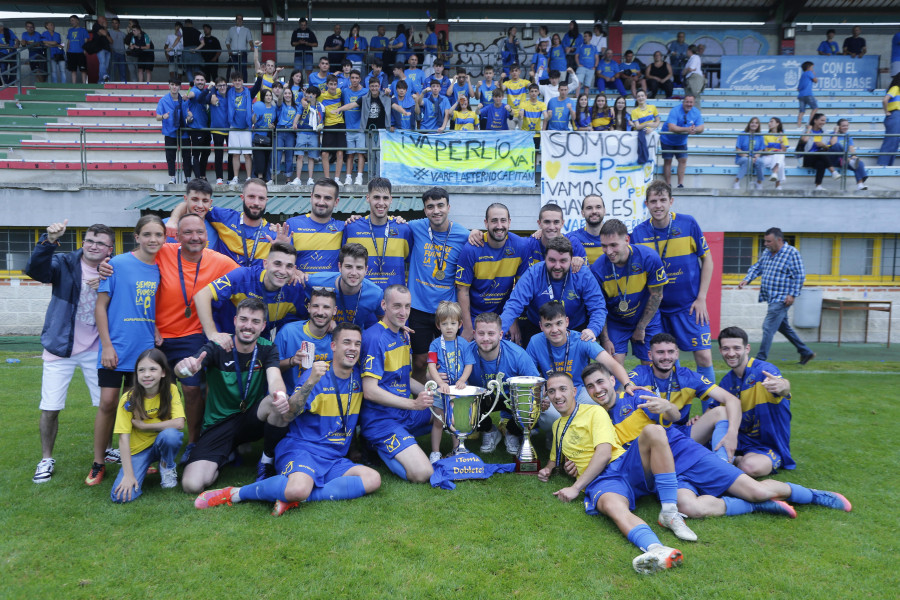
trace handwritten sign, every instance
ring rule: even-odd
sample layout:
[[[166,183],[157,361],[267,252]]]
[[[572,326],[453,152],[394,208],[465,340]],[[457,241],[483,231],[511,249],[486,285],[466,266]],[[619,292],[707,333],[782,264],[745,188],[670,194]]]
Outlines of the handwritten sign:
[[[647,136],[649,162],[639,164],[638,159],[638,133],[634,132],[542,132],[542,146],[541,205],[552,203],[561,206],[564,214],[564,234],[585,226],[581,213],[581,203],[585,196],[595,194],[603,197],[606,209],[606,217],[622,220],[630,230],[638,223],[646,219],[644,201],[647,185],[653,180],[658,134],[653,132]]]
[[[442,134],[422,134],[411,131],[398,131],[381,133],[381,176],[390,179],[394,185],[470,186],[535,187],[535,152],[532,135],[528,132],[455,131]]]
[[[813,85],[814,92],[830,90],[849,91],[870,91],[876,87],[878,64],[878,56],[869,55],[857,60],[847,56],[817,56],[759,56],[755,57],[723,56],[721,61],[722,87],[728,89],[752,91],[796,90],[802,72],[801,65],[808,60],[814,63],[814,71],[818,82]]]

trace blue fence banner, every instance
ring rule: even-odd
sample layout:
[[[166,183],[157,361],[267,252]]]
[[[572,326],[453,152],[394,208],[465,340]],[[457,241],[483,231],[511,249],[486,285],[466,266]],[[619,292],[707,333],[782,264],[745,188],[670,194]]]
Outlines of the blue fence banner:
[[[535,187],[535,150],[532,132],[455,131],[439,134],[424,134],[406,130],[380,133],[381,159],[381,176],[390,179],[394,185],[409,185]]]
[[[877,82],[879,57],[875,55],[867,55],[860,59],[856,59],[846,56],[817,56],[722,56],[721,61],[721,88],[726,89],[754,91],[796,90],[801,72],[801,65],[808,60],[814,63],[814,71],[818,81],[814,86],[814,91],[870,91],[876,88]]]

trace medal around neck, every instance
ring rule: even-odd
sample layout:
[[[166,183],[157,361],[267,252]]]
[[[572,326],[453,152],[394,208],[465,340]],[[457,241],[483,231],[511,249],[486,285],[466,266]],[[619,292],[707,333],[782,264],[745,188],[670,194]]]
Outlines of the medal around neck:
[[[488,382],[488,388],[470,386],[460,389],[451,386],[449,393],[445,394],[445,409],[443,417],[439,416],[433,407],[429,408],[433,415],[441,421],[448,432],[459,440],[458,446],[451,455],[458,455],[472,453],[465,446],[465,439],[475,431],[483,420],[487,419],[494,410],[499,400],[502,383],[502,374],[498,374],[497,378]],[[426,390],[433,394],[437,393],[438,383],[429,380],[425,386]],[[484,411],[483,406],[493,395],[493,403],[488,411]]]
[[[546,379],[533,376],[521,376],[511,377],[506,380],[509,390],[508,394],[501,392],[506,399],[506,405],[511,410],[514,421],[524,430],[523,442],[517,455],[515,473],[536,475],[540,468],[540,461],[530,440],[530,432],[537,424],[542,411],[541,407]],[[499,373],[498,378],[503,376]]]

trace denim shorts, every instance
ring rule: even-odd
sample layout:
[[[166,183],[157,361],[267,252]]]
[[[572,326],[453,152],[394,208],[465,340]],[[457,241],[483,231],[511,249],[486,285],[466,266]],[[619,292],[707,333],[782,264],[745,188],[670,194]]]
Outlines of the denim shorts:
[[[813,96],[799,96],[798,99],[799,108],[799,112],[801,113],[805,112],[805,107],[809,107],[810,110],[813,111],[817,110],[818,106],[816,98]]]
[[[310,158],[319,160],[320,156],[318,133],[298,131],[296,135],[295,150],[295,157],[305,155]]]

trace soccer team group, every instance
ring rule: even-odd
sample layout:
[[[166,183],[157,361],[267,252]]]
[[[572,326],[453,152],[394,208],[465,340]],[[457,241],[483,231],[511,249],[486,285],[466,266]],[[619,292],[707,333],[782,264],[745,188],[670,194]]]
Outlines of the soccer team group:
[[[655,493],[661,504],[658,523],[683,541],[698,539],[683,519],[760,512],[796,517],[792,504],[815,504],[850,512],[851,504],[842,495],[760,477],[796,467],[790,453],[791,386],[774,365],[752,357],[746,332],[727,326],[718,336],[718,347],[729,370],[716,386],[706,297],[712,276],[712,258],[696,219],[674,211],[670,186],[659,180],[648,185],[645,201],[650,217],[629,234],[623,222],[606,218],[602,196],[587,196],[581,204],[585,227],[564,236],[562,210],[552,203],[541,208],[534,236],[515,236],[506,206],[495,202],[485,209],[485,231],[471,231],[452,221],[450,195],[440,187],[423,194],[424,218],[407,222],[391,215],[391,181],[375,177],[368,185],[369,214],[340,221],[332,217],[340,198],[337,182],[320,178],[313,187],[310,212],[278,224],[266,221],[266,182],[251,178],[243,184],[242,211],[213,206],[212,189],[204,179],[188,182],[184,200],[166,222],[150,214],[137,221],[134,250],[111,258],[114,234],[103,224],[87,229],[82,250],[65,254],[55,252],[68,222],[52,223],[34,250],[26,273],[55,287],[44,331],[41,433],[43,455],[33,481],[50,481],[58,416],[76,365],[82,368],[95,405],[94,461],[85,483],[101,484],[108,462],[122,462],[109,496],[116,503],[139,498],[146,475],[158,461],[162,488],[177,486],[176,459],[188,424],[181,483],[200,509],[243,501],[273,502],[276,516],[304,501],[353,499],[379,489],[380,472],[362,463],[380,459],[394,475],[411,482],[434,482],[444,433],[439,419],[456,389],[486,386],[497,377],[534,376],[546,379],[537,437],[546,437],[550,460],[536,474],[545,483],[557,467],[573,479],[554,495],[566,503],[583,495],[587,513],[605,513],[642,553],[632,561],[636,572],[649,573],[679,565],[683,556],[633,513],[637,498]],[[210,490],[241,444],[263,440],[256,483]],[[502,440],[510,454],[519,452],[524,431],[503,409],[480,425],[481,453],[492,453]],[[679,366],[679,351],[692,351],[698,371]],[[629,345],[641,364],[628,374],[623,365]],[[429,454],[415,438],[431,433]],[[690,417],[694,398],[703,404],[698,416]],[[119,453],[111,447],[112,432],[119,435]],[[439,384],[436,394],[423,385],[430,379]]]

